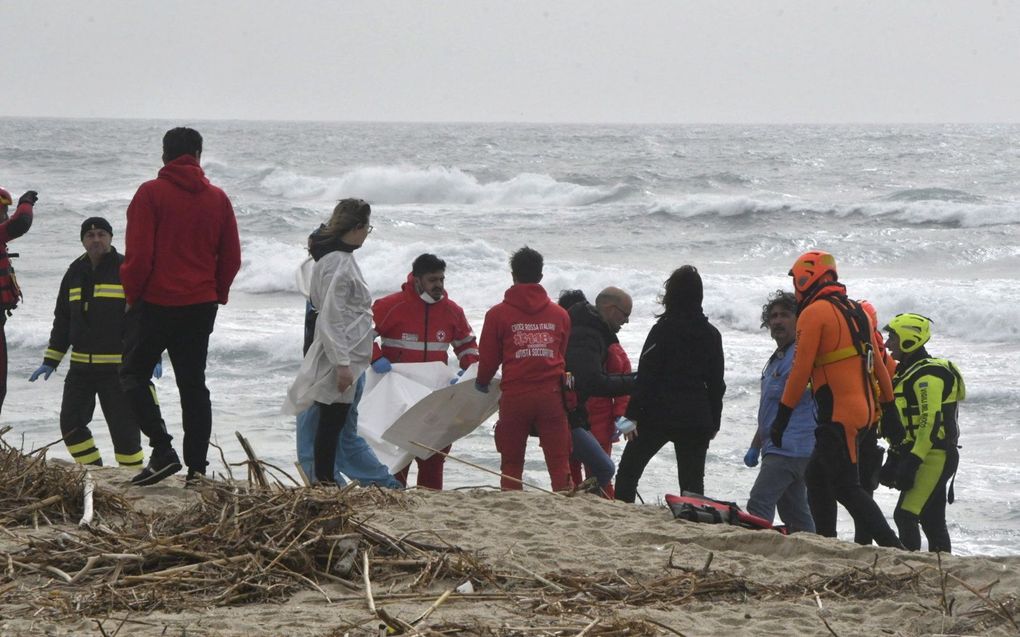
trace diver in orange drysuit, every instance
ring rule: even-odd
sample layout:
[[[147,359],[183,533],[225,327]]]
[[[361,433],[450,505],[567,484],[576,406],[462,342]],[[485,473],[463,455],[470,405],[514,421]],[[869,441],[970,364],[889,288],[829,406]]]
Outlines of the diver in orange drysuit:
[[[857,467],[858,435],[873,422],[876,398],[885,403],[892,401],[893,393],[888,370],[874,360],[879,348],[874,329],[860,305],[846,296],[845,286],[839,283],[834,258],[826,252],[814,251],[801,255],[790,270],[798,303],[796,349],[792,368],[770,434],[776,447],[782,447],[782,437],[792,412],[810,379],[816,407],[816,445],[806,473],[809,503],[819,535],[836,537],[836,509],[831,503],[834,499],[844,506],[854,519],[855,527],[866,529],[880,546],[902,546],[875,502],[861,486]],[[873,376],[878,380],[880,397],[874,395]]]

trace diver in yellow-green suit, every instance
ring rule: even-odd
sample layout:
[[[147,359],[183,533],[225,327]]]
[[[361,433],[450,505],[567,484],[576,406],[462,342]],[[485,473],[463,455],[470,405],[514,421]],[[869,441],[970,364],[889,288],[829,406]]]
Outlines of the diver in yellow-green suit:
[[[883,429],[892,444],[889,460],[883,470],[883,483],[901,491],[894,514],[900,540],[908,550],[919,550],[921,546],[919,524],[925,535],[931,552],[951,552],[951,543],[946,523],[946,503],[953,500],[952,487],[947,485],[956,473],[959,461],[958,403],[965,398],[965,383],[957,367],[950,360],[933,358],[924,347],[931,335],[931,320],[918,314],[908,313],[895,316],[883,329],[889,333],[886,343],[889,352],[899,362],[893,380],[896,407],[883,417]]]

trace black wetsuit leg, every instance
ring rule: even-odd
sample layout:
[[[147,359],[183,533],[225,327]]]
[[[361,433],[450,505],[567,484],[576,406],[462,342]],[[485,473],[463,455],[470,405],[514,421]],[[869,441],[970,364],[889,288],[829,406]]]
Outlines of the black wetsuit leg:
[[[863,430],[858,438],[858,463],[860,484],[873,500],[873,494],[878,485],[878,475],[883,463],[884,452],[878,444],[877,433],[874,426]],[[867,529],[856,525],[854,540],[856,544],[867,545],[871,544],[873,539]]]
[[[835,536],[835,512],[824,510],[816,511],[816,498],[810,497],[813,490],[817,494],[825,492],[823,481],[829,485],[837,501],[845,507],[854,520],[855,527],[865,527],[880,546],[901,547],[900,541],[889,525],[878,506],[860,484],[857,465],[851,462],[842,425],[835,423],[820,423],[816,429],[816,445],[809,466],[808,474],[809,486],[809,499],[818,534]]]

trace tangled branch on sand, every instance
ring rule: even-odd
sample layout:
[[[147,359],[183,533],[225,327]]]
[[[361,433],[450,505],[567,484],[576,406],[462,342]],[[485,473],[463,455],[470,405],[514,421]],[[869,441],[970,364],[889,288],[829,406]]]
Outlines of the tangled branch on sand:
[[[27,455],[7,443],[2,436],[11,428],[5,427],[0,432],[0,513],[0,525],[6,526],[52,524],[54,520],[68,524],[82,514],[85,471],[80,465],[62,465],[46,461],[47,446]],[[123,498],[109,491],[97,490],[94,497],[96,511],[102,513],[122,516],[128,514],[130,506]]]
[[[591,570],[535,572],[520,565],[482,559],[479,554],[449,544],[428,528],[394,537],[371,523],[376,510],[408,508],[421,495],[370,488],[287,488],[207,481],[197,492],[198,502],[188,508],[145,514],[134,511],[121,496],[97,491],[105,523],[82,529],[73,525],[82,497],[82,470],[48,463],[42,455],[13,457],[5,447],[0,462],[4,477],[0,497],[8,516],[3,524],[22,524],[26,518],[10,514],[36,502],[40,516],[67,523],[66,530],[31,535],[17,549],[0,553],[0,589],[8,610],[18,607],[32,615],[109,617],[115,613],[180,612],[218,606],[284,601],[302,588],[364,616],[365,609],[391,633],[509,635],[570,634],[600,636],[681,633],[644,616],[644,609],[663,609],[694,602],[741,604],[749,601],[866,600],[895,596],[907,590],[945,600],[947,580],[930,568],[856,566],[834,575],[813,574],[786,584],[765,584],[743,575],[711,568],[711,553],[703,565],[684,567],[669,559],[660,573]],[[1017,599],[994,600],[988,590],[969,588],[987,607],[957,614],[961,623],[986,628],[1012,624]],[[500,604],[521,622],[470,620],[438,622],[430,617],[444,604]],[[394,616],[394,603],[421,603],[424,610],[413,619]],[[365,625],[363,621],[338,630],[337,635]],[[950,615],[953,604],[942,603]]]

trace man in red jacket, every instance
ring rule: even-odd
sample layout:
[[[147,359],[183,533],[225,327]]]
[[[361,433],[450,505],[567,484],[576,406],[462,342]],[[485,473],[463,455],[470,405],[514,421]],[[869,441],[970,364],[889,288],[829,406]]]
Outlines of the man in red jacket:
[[[533,431],[537,432],[550,476],[552,489],[558,491],[569,490],[572,486],[569,463],[571,436],[566,416],[562,390],[567,342],[570,334],[570,320],[566,311],[550,300],[546,291],[539,283],[542,279],[543,257],[538,252],[525,246],[513,254],[510,261],[514,285],[505,292],[504,301],[486,312],[481,336],[479,369],[475,384],[477,389],[486,393],[498,367],[502,366],[501,394],[495,436],[497,450],[501,455],[501,487],[505,490],[520,490],[528,435]]]
[[[129,310],[125,319],[124,354],[120,371],[121,383],[137,415],[141,430],[149,439],[152,450],[148,466],[131,480],[136,485],[153,484],[180,470],[181,464],[147,381],[164,350],[168,351],[181,397],[184,460],[188,468],[188,483],[205,473],[211,428],[211,402],[205,379],[208,344],[219,304],[227,303],[230,286],[240,267],[240,245],[234,211],[226,194],[208,181],[200,165],[203,137],[191,128],[173,128],[163,137],[163,166],[156,179],[141,184],[127,210],[125,260],[121,268],[121,278]]]
[[[462,371],[479,359],[476,340],[462,308],[450,299],[445,290],[445,261],[432,254],[426,253],[417,257],[412,264],[412,270],[400,291],[379,299],[372,305],[375,328],[382,345],[375,345],[372,366],[377,373],[388,373],[391,363],[448,361],[448,351],[452,347]],[[434,454],[426,460],[417,459],[417,486],[442,491],[445,455]],[[400,482],[406,485],[409,466],[394,475]],[[444,454],[450,451],[450,446],[442,450]]]
[[[1,410],[7,393],[7,345],[5,333],[6,320],[21,299],[21,292],[10,259],[12,255],[8,254],[7,243],[25,234],[33,223],[33,207],[38,198],[36,191],[27,191],[18,200],[14,215],[8,217],[9,206],[14,203],[11,194],[0,186],[0,408]]]

